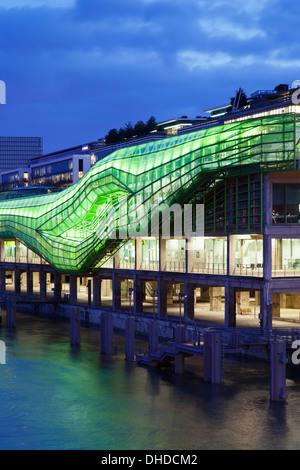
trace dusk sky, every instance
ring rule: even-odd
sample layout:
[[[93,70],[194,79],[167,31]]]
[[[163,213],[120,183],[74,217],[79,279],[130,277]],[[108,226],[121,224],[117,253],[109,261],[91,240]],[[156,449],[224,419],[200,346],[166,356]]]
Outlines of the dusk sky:
[[[240,86],[249,95],[258,89],[272,89],[280,83],[290,84],[300,77],[300,52],[299,31],[300,3],[290,0],[170,0],[0,0],[0,26],[1,54],[0,79],[6,83],[8,104],[0,106],[1,136],[39,136],[44,138],[44,154],[102,138],[112,128],[119,128],[130,121],[134,124],[139,120],[146,121],[153,114],[158,122],[183,115],[191,117],[204,115],[204,110],[212,106],[226,104]]]

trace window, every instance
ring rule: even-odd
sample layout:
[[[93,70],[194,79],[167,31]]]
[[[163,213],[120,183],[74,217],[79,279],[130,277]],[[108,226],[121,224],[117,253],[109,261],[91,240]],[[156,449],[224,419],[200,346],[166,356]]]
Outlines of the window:
[[[273,184],[273,202],[272,219],[272,223],[300,223],[300,184]]]

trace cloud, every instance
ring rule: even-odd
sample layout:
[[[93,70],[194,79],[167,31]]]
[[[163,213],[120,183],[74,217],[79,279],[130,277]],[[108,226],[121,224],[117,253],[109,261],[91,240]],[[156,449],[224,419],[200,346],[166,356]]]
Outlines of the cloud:
[[[248,55],[237,57],[228,53],[220,52],[200,52],[192,50],[186,50],[178,52],[178,61],[191,71],[193,71],[196,69],[209,70],[216,69],[229,66],[236,68],[253,65],[255,62],[255,57],[252,55]]]
[[[262,67],[267,66],[278,68],[289,69],[300,67],[300,59],[287,57],[283,50],[278,49],[271,51],[265,55],[248,54],[242,55],[235,55],[230,53],[218,52],[201,52],[193,50],[182,50],[177,55],[178,62],[190,71],[198,70],[214,70],[222,68],[241,69],[245,67],[258,66]]]
[[[217,10],[219,9],[226,12],[228,9],[237,13],[244,13],[253,17],[259,17],[267,8],[272,6],[272,4],[276,3],[276,0],[249,0],[245,1],[237,0],[217,0],[213,1],[209,0],[199,0],[198,5],[201,8],[205,10]]]
[[[252,39],[256,37],[266,37],[266,33],[262,30],[258,28],[250,28],[248,24],[243,25],[229,21],[224,18],[209,19],[207,18],[199,20],[199,24],[203,31],[210,37],[231,37],[239,40],[244,41]]]
[[[0,9],[11,10],[9,9],[38,8],[44,7],[51,8],[71,8],[75,6],[75,0],[8,0],[10,1],[4,0],[0,0]]]

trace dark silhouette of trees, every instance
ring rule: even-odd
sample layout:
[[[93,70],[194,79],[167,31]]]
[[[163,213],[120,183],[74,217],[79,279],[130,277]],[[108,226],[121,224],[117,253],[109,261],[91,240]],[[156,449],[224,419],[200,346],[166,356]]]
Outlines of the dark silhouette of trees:
[[[105,137],[106,144],[115,144],[134,137],[141,137],[148,134],[153,131],[157,130],[157,125],[155,117],[151,116],[145,124],[142,120],[136,122],[134,127],[130,121],[118,130],[114,128],[109,131]]]
[[[248,105],[248,100],[247,96],[242,88],[238,88],[240,89],[237,92],[236,90],[236,95],[230,99],[230,103],[232,106],[232,108],[240,109]]]

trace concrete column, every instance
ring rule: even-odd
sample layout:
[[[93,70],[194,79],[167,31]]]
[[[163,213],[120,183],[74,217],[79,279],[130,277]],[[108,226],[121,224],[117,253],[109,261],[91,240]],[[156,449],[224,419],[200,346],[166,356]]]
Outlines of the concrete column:
[[[112,292],[113,296],[112,301],[113,310],[116,311],[120,311],[121,309],[121,278],[115,273],[113,273],[112,280]]]
[[[69,280],[70,278],[70,285],[69,283],[70,289],[70,304],[77,304],[77,276],[75,275],[70,275]]]
[[[272,241],[271,236],[264,234],[263,237],[263,276],[266,281],[270,281],[272,277]]]
[[[157,320],[152,320],[149,327],[149,346],[150,352],[153,351],[157,351],[158,349],[158,324]]]
[[[26,274],[27,290],[27,294],[28,296],[32,296],[33,294],[33,272],[29,269],[28,268]]]
[[[222,288],[220,287],[210,287],[210,311],[221,310],[222,306]]]
[[[263,288],[261,289],[260,294],[260,306],[261,324],[261,328],[263,333],[268,333],[272,328],[272,300],[271,296],[269,283],[265,283]]]
[[[7,327],[10,328],[15,328],[16,326],[16,297],[13,295],[8,295],[7,298]]]
[[[19,240],[16,240],[15,243],[16,248],[15,249],[15,261],[16,263],[20,263],[20,244]]]
[[[5,249],[4,240],[0,240],[0,247],[1,253],[0,251],[1,258],[1,262],[4,262],[5,260]]]
[[[1,292],[5,292],[6,288],[6,270],[4,268],[0,268],[0,288]]]
[[[158,294],[157,312],[158,318],[166,318],[167,316],[167,283],[163,278],[159,277],[157,282]]]
[[[75,345],[79,345],[80,343],[80,320],[81,322],[80,315],[80,307],[73,307],[71,308],[70,317],[70,343],[72,346]]]
[[[186,272],[189,273],[193,273],[194,269],[194,251],[193,249],[194,245],[194,241],[191,239],[186,239]]]
[[[87,282],[88,298],[88,305],[91,306],[92,300],[91,302],[92,296],[92,286],[90,278]]]
[[[194,321],[195,305],[195,286],[192,284],[187,280],[185,280],[185,284],[184,291],[186,295],[185,299],[184,300],[184,320],[187,321]]]
[[[20,270],[15,268],[14,271],[14,281],[15,293],[20,293],[21,291],[21,274]]]
[[[93,306],[96,307],[100,307],[101,305],[101,284],[102,280],[100,278],[96,277],[94,277],[93,280]]]
[[[101,314],[100,321],[100,348],[101,354],[112,355],[113,353],[113,314],[111,313],[106,313],[106,312]]]
[[[271,372],[270,389],[270,397],[272,401],[283,401],[287,399],[286,388],[286,365],[287,361],[286,352],[286,343],[272,343],[270,353],[270,368]]]
[[[114,255],[113,262],[114,269],[120,269],[120,254],[118,250]]]
[[[204,369],[204,381],[209,382],[213,384],[220,384],[222,381],[222,333],[217,331],[212,331],[204,333],[204,363],[203,361]]]
[[[244,310],[249,308],[250,291],[238,291],[236,294],[237,312],[238,315],[243,314]]]
[[[135,269],[137,270],[141,270],[142,268],[142,240],[141,238],[137,238],[135,241]]]
[[[273,293],[273,297],[272,314],[272,318],[280,318],[280,293]]]
[[[232,287],[228,281],[226,281],[225,286],[225,327],[228,328],[236,327],[236,295],[235,288]]]
[[[143,306],[142,297],[143,299],[142,290],[142,282],[136,274],[134,277],[134,295],[133,293],[134,299],[134,314],[143,312]]]
[[[135,318],[131,316],[132,317],[127,317],[125,323],[125,338],[126,360],[129,361],[133,361],[134,359],[134,343],[135,323]]]
[[[46,299],[46,285],[47,287],[46,280],[46,274],[45,272],[41,270],[39,273],[40,279],[40,298],[42,299]]]
[[[159,271],[166,271],[166,239],[163,239],[161,236],[159,239]]]
[[[55,300],[60,301],[61,301],[62,287],[62,277],[60,272],[55,271],[54,276],[54,294]]]
[[[227,275],[234,275],[236,262],[235,259],[235,245],[236,237],[232,235],[228,235],[227,238]]]

